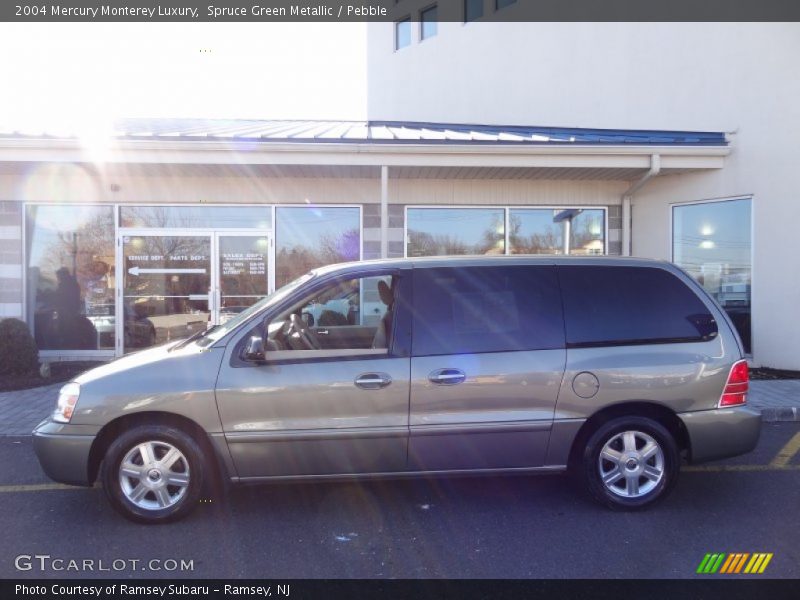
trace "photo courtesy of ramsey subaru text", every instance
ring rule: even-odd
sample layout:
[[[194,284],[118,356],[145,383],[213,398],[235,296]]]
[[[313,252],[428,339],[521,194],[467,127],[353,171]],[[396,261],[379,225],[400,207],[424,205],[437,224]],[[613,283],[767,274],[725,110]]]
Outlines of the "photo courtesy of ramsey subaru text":
[[[759,439],[761,415],[745,403],[749,376],[741,342],[728,316],[696,281],[672,264],[642,259],[510,256],[506,257],[397,259],[341,264],[312,271],[214,327],[184,339],[130,354],[79,376],[62,387],[55,411],[33,431],[35,450],[45,472],[56,481],[88,487],[99,479],[112,506],[127,518],[144,523],[169,522],[185,516],[218,484],[339,478],[570,472],[593,498],[612,509],[644,509],[665,498],[676,483],[681,465],[730,457],[751,451]]]

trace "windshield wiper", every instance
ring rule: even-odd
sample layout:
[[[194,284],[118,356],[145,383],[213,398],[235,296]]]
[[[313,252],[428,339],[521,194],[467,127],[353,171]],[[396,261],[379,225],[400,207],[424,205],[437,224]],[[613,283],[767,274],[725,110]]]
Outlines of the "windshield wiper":
[[[182,348],[186,346],[190,343],[204,337],[219,327],[219,325],[213,325],[212,327],[202,330],[196,332],[184,340],[180,342],[168,350],[170,351]]]

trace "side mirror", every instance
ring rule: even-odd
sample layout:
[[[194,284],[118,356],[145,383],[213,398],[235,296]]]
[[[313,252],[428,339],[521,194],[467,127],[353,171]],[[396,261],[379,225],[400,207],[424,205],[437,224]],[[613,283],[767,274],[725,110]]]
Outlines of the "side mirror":
[[[265,352],[263,338],[259,336],[251,336],[247,342],[243,352],[243,359],[250,361],[265,361]]]

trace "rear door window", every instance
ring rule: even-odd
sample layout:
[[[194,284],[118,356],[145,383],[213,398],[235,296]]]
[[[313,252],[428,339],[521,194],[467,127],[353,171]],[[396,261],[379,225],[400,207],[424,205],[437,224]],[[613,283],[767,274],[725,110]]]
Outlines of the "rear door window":
[[[419,356],[564,348],[563,316],[555,269],[547,266],[526,266],[492,267],[488,266],[459,268],[418,268],[414,270],[413,355]]]
[[[564,301],[567,347],[589,347],[593,346],[704,341],[714,338],[718,331],[714,318],[707,307],[691,289],[675,275],[660,268],[600,266],[559,266],[558,270]]]

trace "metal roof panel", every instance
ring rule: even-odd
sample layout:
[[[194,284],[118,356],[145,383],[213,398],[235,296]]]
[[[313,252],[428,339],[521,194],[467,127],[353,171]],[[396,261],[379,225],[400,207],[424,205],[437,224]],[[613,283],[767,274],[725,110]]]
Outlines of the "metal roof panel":
[[[114,121],[109,129],[117,137],[127,138],[178,139],[241,138],[256,139],[260,142],[336,142],[390,144],[426,143],[445,144],[537,144],[626,145],[630,144],[651,145],[688,145],[727,146],[726,134],[719,132],[570,128],[533,126],[386,121],[292,120],[165,118],[127,118]],[[24,128],[0,125],[0,138],[43,138],[66,139],[79,137],[79,133],[35,128]]]

